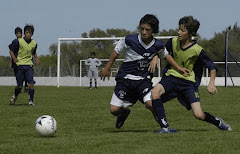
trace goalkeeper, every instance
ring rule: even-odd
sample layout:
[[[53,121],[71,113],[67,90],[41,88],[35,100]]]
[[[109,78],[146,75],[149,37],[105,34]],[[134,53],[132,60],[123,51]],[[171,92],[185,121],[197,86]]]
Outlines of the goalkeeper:
[[[89,89],[92,89],[92,79],[94,79],[95,83],[95,88],[97,88],[97,84],[98,72],[98,67],[102,64],[100,60],[97,58],[96,57],[96,53],[94,52],[91,53],[91,58],[87,58],[89,59],[84,63],[89,66],[88,73],[88,77],[90,80],[90,84]]]

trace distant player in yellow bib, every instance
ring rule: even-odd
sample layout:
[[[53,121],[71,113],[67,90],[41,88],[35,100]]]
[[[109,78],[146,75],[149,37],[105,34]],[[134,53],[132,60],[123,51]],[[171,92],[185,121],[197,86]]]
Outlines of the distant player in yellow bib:
[[[182,73],[178,71],[173,67],[169,65],[165,70],[164,75],[159,83],[152,89],[153,107],[159,113],[158,118],[164,124],[165,128],[159,130],[159,133],[165,133],[169,132],[168,125],[164,109],[163,103],[177,97],[180,103],[188,110],[192,109],[194,115],[197,119],[208,122],[216,126],[222,130],[227,130],[232,131],[231,127],[220,118],[214,116],[207,112],[203,112],[201,108],[200,101],[200,97],[198,88],[200,84],[203,71],[203,68],[206,67],[210,72],[210,80],[209,84],[207,88],[210,94],[214,94],[218,91],[215,86],[216,68],[215,64],[211,61],[202,47],[192,40],[192,36],[196,36],[197,31],[200,25],[199,21],[195,19],[191,16],[185,16],[179,20],[179,27],[178,36],[171,39],[167,42],[166,47],[168,51],[172,56],[179,66],[189,69],[189,75],[187,76]]]

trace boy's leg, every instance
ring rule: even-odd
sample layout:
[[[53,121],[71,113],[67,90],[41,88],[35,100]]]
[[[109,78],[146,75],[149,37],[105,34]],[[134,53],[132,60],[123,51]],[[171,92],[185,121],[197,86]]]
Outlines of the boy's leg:
[[[28,93],[28,85],[26,79],[25,82],[24,93]]]
[[[23,86],[23,82],[24,76],[23,70],[19,69],[19,67],[14,69],[15,75],[17,82],[17,86],[16,86],[12,97],[10,101],[10,105],[14,105],[16,101],[19,94],[20,93]]]
[[[194,115],[197,119],[205,121],[214,125],[220,129],[221,130],[227,130],[231,131],[232,129],[230,125],[229,125],[224,121],[220,118],[218,117],[216,117],[207,112],[203,112],[200,105],[200,102],[194,102],[196,103],[192,103],[191,105]]]
[[[25,75],[27,82],[28,80],[29,92],[28,90],[29,96],[29,102],[28,104],[33,106],[36,105],[32,102],[34,102],[34,97],[35,93],[34,86],[35,82],[33,78],[34,74],[33,68],[30,66],[29,65],[26,69],[26,71]]]
[[[115,123],[116,128],[120,129],[122,127],[131,111],[130,110],[130,109],[126,107],[122,107],[124,103],[124,101],[120,100],[115,94],[114,92],[113,94],[110,105],[110,111],[113,115],[117,117],[116,124]]]
[[[90,84],[89,89],[92,89],[92,78],[90,78]]]
[[[152,105],[154,110],[156,114],[155,120],[156,118],[156,120],[159,124],[161,128],[161,129],[156,132],[158,133],[177,133],[177,131],[169,127],[167,120],[163,103],[162,99],[160,98],[165,92],[165,91],[164,87],[160,84],[158,83],[152,90]]]
[[[94,79],[95,83],[95,88],[97,88],[97,78]]]

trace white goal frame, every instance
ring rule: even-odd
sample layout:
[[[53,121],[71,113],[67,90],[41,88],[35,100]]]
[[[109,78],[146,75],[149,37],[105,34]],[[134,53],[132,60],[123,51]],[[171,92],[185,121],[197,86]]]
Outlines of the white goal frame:
[[[124,37],[105,37],[103,38],[58,38],[58,45],[57,60],[57,87],[60,87],[60,67],[61,61],[60,63],[61,49],[61,42],[64,41],[81,41],[86,40],[84,41],[89,40],[119,40]],[[159,36],[154,38],[158,39],[169,39],[174,37],[176,36]]]

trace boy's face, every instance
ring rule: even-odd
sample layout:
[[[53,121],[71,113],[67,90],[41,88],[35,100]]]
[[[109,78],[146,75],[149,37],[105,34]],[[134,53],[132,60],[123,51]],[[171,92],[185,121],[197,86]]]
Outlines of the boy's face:
[[[186,25],[181,25],[179,26],[178,35],[178,39],[181,41],[183,41],[188,39],[192,36],[190,36],[188,31],[186,27],[184,26]]]
[[[93,54],[90,55],[92,56],[90,57],[95,58],[95,55]]]
[[[28,30],[26,30],[24,34],[26,39],[29,40],[30,40],[32,36],[32,32]]]
[[[17,38],[22,38],[22,33],[20,32],[18,32],[15,34]]]
[[[142,24],[140,25],[140,29],[141,37],[142,41],[145,41],[152,40],[152,36],[153,32],[152,27],[151,29],[150,25],[146,24]]]

